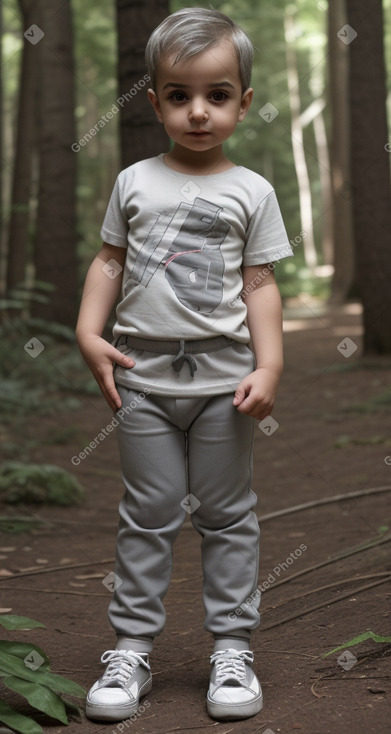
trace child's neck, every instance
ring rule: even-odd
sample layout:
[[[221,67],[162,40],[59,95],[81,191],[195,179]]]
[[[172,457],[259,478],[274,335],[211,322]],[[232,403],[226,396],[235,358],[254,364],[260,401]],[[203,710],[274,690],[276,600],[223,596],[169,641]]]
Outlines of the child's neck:
[[[210,150],[204,151],[194,151],[175,144],[172,150],[164,155],[164,162],[170,168],[179,172],[191,175],[211,175],[225,171],[235,166],[233,163],[226,158],[222,150],[222,146],[218,146]]]

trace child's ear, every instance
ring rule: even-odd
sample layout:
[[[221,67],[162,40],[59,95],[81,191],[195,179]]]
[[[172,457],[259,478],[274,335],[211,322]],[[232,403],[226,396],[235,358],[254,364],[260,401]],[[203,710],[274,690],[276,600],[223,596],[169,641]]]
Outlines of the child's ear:
[[[242,96],[240,110],[238,118],[239,122],[243,121],[250,107],[251,103],[253,99],[254,92],[252,88],[248,88],[243,94]]]
[[[148,89],[147,94],[148,94],[148,98],[152,105],[154,109],[159,122],[163,123],[163,117],[161,111],[159,102],[158,98],[156,94],[152,89]]]

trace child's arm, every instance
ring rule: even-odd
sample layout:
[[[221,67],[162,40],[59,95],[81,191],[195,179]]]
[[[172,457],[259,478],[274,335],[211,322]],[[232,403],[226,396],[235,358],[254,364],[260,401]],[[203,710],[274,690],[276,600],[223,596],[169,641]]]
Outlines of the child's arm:
[[[239,411],[261,420],[272,412],[283,367],[282,332],[282,308],[279,290],[272,270],[265,276],[261,275],[259,266],[248,266],[243,268],[243,290],[245,294],[248,285],[248,293],[242,297],[247,307],[247,322],[256,359],[256,370],[241,381],[236,391],[233,403]],[[261,278],[261,282],[254,286],[258,273]]]
[[[93,261],[88,271],[85,282],[76,330],[76,335],[79,348],[86,362],[90,368],[105,398],[112,410],[121,407],[121,399],[115,387],[113,376],[113,366],[115,362],[126,368],[131,368],[136,363],[131,358],[127,357],[101,337],[104,327],[112,308],[118,297],[121,288],[122,278],[121,273],[112,279],[101,269],[109,260],[114,259],[123,269],[126,257],[126,248],[120,248],[104,243],[100,252]]]

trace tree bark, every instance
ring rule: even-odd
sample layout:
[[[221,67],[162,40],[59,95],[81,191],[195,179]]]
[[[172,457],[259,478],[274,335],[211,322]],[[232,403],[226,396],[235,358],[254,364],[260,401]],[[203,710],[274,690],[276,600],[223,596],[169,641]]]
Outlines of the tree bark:
[[[331,110],[330,161],[331,162],[333,238],[333,260],[334,270],[330,300],[333,303],[343,303],[349,295],[354,281],[354,249],[352,225],[352,198],[350,178],[349,101],[349,47],[336,35],[347,23],[345,0],[330,0],[328,17],[329,71],[329,98]]]
[[[313,271],[317,264],[317,254],[314,241],[313,230],[312,200],[310,183],[303,141],[303,129],[300,114],[300,97],[296,55],[293,44],[293,37],[295,33],[295,22],[291,9],[287,7],[284,18],[287,66],[287,78],[291,116],[292,148],[298,184],[300,213],[302,230],[307,233],[303,241],[303,249],[305,261],[308,268]]]
[[[4,263],[3,240],[3,179],[2,172],[0,172],[0,266],[3,261]],[[2,68],[0,68],[0,160],[3,161],[3,77]],[[3,28],[2,7],[0,4],[0,58],[2,58],[2,42]],[[3,275],[0,271],[0,284],[3,280]]]
[[[51,0],[50,4],[45,0],[38,0],[39,24],[45,34],[38,46],[40,83],[39,96],[39,195],[36,240],[34,254],[36,279],[51,283],[56,287],[48,304],[35,304],[33,311],[35,316],[51,319],[71,326],[75,324],[77,308],[77,278],[75,200],[76,168],[76,155],[70,148],[76,138],[74,118],[74,88],[73,41],[70,0]]]
[[[351,140],[351,174],[353,198],[354,232],[357,263],[357,277],[363,308],[364,336],[364,353],[391,354],[391,196],[386,103],[385,65],[383,43],[383,16],[381,0],[347,0],[348,22],[358,36],[349,44],[350,58],[350,118]]]
[[[120,119],[121,167],[126,167],[137,161],[148,158],[168,150],[169,140],[162,125],[157,121],[152,107],[147,97],[147,92],[150,82],[145,78],[147,74],[144,57],[145,47],[152,31],[169,13],[169,0],[116,0],[118,36],[118,63],[119,97],[121,110]]]
[[[30,204],[32,177],[32,158],[36,135],[37,60],[38,48],[25,38],[24,43],[19,85],[19,91],[15,148],[8,243],[7,274],[7,289],[25,281],[26,269],[27,247],[30,223]],[[34,0],[19,0],[19,4],[22,18],[22,32],[26,31],[32,24],[35,17],[34,10]]]

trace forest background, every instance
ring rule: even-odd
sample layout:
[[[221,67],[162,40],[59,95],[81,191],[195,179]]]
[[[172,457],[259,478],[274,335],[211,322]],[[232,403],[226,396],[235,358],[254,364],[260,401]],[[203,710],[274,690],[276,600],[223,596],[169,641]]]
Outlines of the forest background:
[[[269,632],[269,664],[262,655],[268,704],[259,730],[291,720],[291,730],[347,732],[386,731],[388,723],[386,650],[363,652],[357,674],[341,678],[319,659],[325,652],[369,629],[389,642],[389,592],[371,588],[389,581],[387,552],[390,433],[385,427],[390,405],[391,301],[390,110],[391,0],[238,0],[212,3],[235,20],[251,35],[256,49],[252,84],[255,94],[251,111],[225,146],[229,158],[264,175],[275,187],[295,256],[278,264],[275,270],[284,301],[285,370],[276,414],[281,424],[271,440],[262,429],[256,434],[255,475],[262,523],[278,517],[278,525],[264,525],[263,578],[290,554],[299,537],[308,545],[307,567],[274,584],[271,597],[279,585],[300,576],[299,585],[266,608],[274,618],[262,628],[262,652]],[[108,587],[100,589],[111,570],[117,496],[121,488],[116,445],[110,439],[108,409],[78,350],[74,330],[86,270],[101,246],[99,231],[118,170],[134,162],[167,150],[170,145],[148,102],[144,48],[151,31],[170,12],[184,6],[212,4],[158,0],[5,0],[0,4],[0,154],[2,165],[0,200],[0,449],[0,533],[16,535],[1,542],[2,615],[23,611],[48,625],[46,641],[60,673],[77,674],[84,687],[97,677],[96,639],[108,634],[105,619]],[[174,586],[171,603],[171,632],[158,643],[159,666],[172,665],[171,689],[158,677],[156,702],[175,700],[175,707],[156,707],[140,724],[145,731],[172,731],[178,720],[194,728],[194,684],[203,698],[201,669],[188,667],[194,649],[200,649],[195,594],[193,563],[198,551],[194,537],[184,533],[179,539],[177,579],[190,587]],[[80,619],[88,620],[88,632],[65,646],[63,634],[80,634],[71,627]],[[190,639],[180,638],[182,661],[172,640],[182,633],[184,608]],[[25,575],[39,574],[44,586],[24,587]],[[325,573],[306,583],[301,576],[325,566]],[[289,616],[275,621],[275,609],[289,603]],[[305,608],[304,596],[317,592],[317,605]],[[188,673],[187,699],[181,699],[185,662]],[[87,575],[74,575],[75,563],[92,568]],[[103,334],[110,341],[114,312]],[[345,591],[360,579],[371,584]],[[240,723],[240,730],[253,731],[251,721]],[[199,708],[201,724],[211,725]],[[80,723],[73,722],[68,731],[79,731]],[[313,689],[322,680],[321,694]]]
[[[211,4],[156,0],[144,2],[93,0],[8,0],[2,3],[1,34],[2,47],[0,136],[2,149],[0,283],[1,288],[2,386],[0,395],[12,414],[19,399],[23,379],[31,386],[29,401],[42,394],[42,385],[96,391],[81,361],[74,340],[74,328],[85,272],[100,247],[100,228],[116,175],[125,166],[168,149],[169,142],[148,101],[144,48],[151,31],[167,14],[187,5]],[[275,268],[285,305],[315,308],[317,304],[342,303],[351,298],[363,301],[364,353],[391,353],[391,228],[389,107],[391,48],[391,0],[327,0],[265,1],[238,0],[212,4],[242,25],[252,38],[256,49],[253,75],[254,101],[249,114],[225,146],[230,159],[263,174],[275,187],[295,256]],[[45,349],[49,359],[31,361]],[[111,319],[105,335],[110,338]]]

